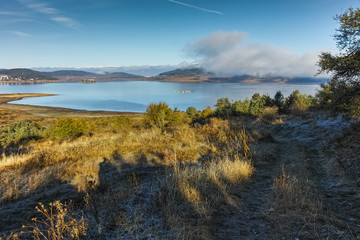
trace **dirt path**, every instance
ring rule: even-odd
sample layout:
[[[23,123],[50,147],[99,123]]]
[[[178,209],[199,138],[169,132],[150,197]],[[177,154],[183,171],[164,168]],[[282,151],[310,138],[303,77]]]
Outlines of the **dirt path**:
[[[237,203],[237,208],[226,211],[220,211],[214,220],[214,224],[217,228],[215,234],[215,239],[272,239],[273,232],[270,220],[267,216],[267,214],[269,207],[269,202],[272,197],[272,187],[274,179],[279,174],[281,160],[274,155],[278,152],[279,145],[275,142],[266,140],[267,141],[261,141],[255,145],[252,149],[254,156],[253,163],[256,170],[251,178],[247,183],[243,183],[236,187],[233,187],[230,191],[231,196]]]
[[[225,211],[221,209],[214,222],[217,227],[215,234],[215,239],[360,239],[360,194],[359,189],[344,180],[335,179],[329,170],[329,164],[324,149],[327,140],[342,133],[343,129],[348,128],[350,124],[339,119],[314,119],[310,120],[294,120],[272,127],[271,134],[275,141],[260,141],[254,149],[254,165],[256,170],[251,180],[243,186],[231,190],[231,194],[238,204],[238,208]],[[283,170],[292,179],[296,179],[299,186],[309,192],[305,196],[300,195],[299,206],[290,202],[289,206],[277,206],[277,199],[273,190],[274,180],[281,175]]]
[[[360,193],[358,187],[346,179],[345,172],[338,171],[335,173],[328,156],[326,152],[328,140],[342,134],[344,130],[350,126],[349,122],[344,121],[339,118],[333,118],[323,119],[319,118],[305,121],[290,121],[283,125],[275,128],[273,132],[273,137],[279,142],[281,151],[280,154],[281,163],[286,173],[296,178],[310,189],[311,192],[307,199],[310,204],[309,208],[318,208],[316,209],[294,209],[288,209],[279,214],[280,218],[286,219],[290,216],[294,221],[287,221],[288,227],[285,222],[284,229],[277,229],[277,235],[301,239],[360,239]],[[298,220],[293,219],[298,217]]]

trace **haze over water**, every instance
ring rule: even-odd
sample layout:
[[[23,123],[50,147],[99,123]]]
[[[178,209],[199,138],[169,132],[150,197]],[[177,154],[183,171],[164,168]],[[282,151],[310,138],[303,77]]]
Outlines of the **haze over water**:
[[[168,103],[170,107],[185,111],[190,105],[199,110],[204,109],[209,106],[213,108],[217,100],[222,97],[227,97],[231,100],[243,100],[246,98],[251,98],[254,93],[267,94],[272,98],[279,89],[286,98],[293,90],[300,90],[301,93],[314,95],[319,88],[318,84],[306,85],[285,84],[273,83],[180,83],[158,82],[130,81],[123,81],[121,82],[110,82],[86,84],[80,83],[58,83],[26,85],[4,85],[0,86],[0,93],[44,93],[59,94],[56,96],[32,98],[28,98],[12,103],[56,107],[69,108],[83,110],[95,110],[129,112],[145,112],[148,104],[155,102],[164,101]]]

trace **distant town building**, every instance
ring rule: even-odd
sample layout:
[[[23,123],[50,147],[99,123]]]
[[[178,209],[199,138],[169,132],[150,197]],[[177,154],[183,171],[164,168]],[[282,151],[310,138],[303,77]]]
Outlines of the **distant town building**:
[[[0,75],[0,81],[10,80],[8,79],[10,79],[8,75]]]

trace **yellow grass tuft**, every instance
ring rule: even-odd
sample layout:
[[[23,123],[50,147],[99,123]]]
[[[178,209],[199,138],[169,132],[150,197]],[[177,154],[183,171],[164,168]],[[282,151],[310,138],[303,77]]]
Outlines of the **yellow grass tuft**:
[[[247,180],[252,174],[254,170],[253,166],[252,165],[249,161],[245,161],[238,159],[234,159],[236,160],[232,161],[227,158],[227,159],[220,161],[217,163],[212,163],[210,167],[211,168],[215,169],[220,173],[221,177],[228,181],[232,183],[236,183]]]
[[[294,210],[301,211],[311,212],[313,216],[319,215],[322,209],[322,205],[321,203],[314,193],[312,183],[308,180],[302,181],[295,177],[288,174],[282,169],[282,175],[276,178],[273,185],[273,188],[275,196],[275,200],[274,204],[275,210],[281,211],[283,210],[290,209]]]

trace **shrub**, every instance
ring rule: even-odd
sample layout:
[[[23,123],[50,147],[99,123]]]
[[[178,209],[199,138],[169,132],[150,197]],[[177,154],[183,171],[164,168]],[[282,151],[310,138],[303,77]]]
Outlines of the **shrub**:
[[[41,135],[40,128],[37,124],[33,122],[28,120],[18,122],[10,123],[7,127],[0,131],[0,142],[1,146],[6,147],[10,145],[14,145],[22,143],[28,141],[32,139],[36,139],[40,138]]]
[[[61,140],[73,140],[83,135],[86,129],[86,122],[84,119],[64,118],[63,119],[59,119],[55,124],[53,128],[50,129],[50,134],[51,136]]]
[[[196,117],[198,113],[197,112],[196,108],[194,107],[188,107],[186,111],[186,112],[188,116],[188,117],[192,119]]]
[[[168,123],[165,125],[172,125],[187,124],[191,121],[190,120],[188,116],[185,112],[174,111],[167,117]]]
[[[265,107],[270,107],[274,106],[274,100],[267,95],[260,95],[259,93],[255,93],[250,100],[247,97],[244,101],[238,100],[231,103],[228,98],[221,98],[217,100],[215,114],[219,117],[228,118],[229,116],[240,115],[247,115],[260,116]]]
[[[360,118],[360,96],[357,96],[353,97],[351,102],[348,107],[350,114],[354,117]]]
[[[198,123],[204,124],[206,121],[208,119],[214,116],[215,114],[214,110],[213,110],[209,107],[207,107],[207,108],[201,111],[197,116],[194,121]]]
[[[359,94],[360,90],[359,86],[355,85],[351,85],[351,84],[344,81],[340,81],[335,78],[329,82],[321,85],[321,88],[316,95],[317,106],[323,109],[329,110],[336,113],[336,112],[347,113],[353,116],[358,117],[360,116],[360,112],[359,107],[360,109]]]
[[[277,91],[275,95],[273,100],[273,104],[279,108],[280,111],[283,108],[284,104],[284,97],[282,93],[280,92],[282,91]]]
[[[269,97],[266,95],[260,96],[260,94],[259,93],[255,93],[252,97],[251,102],[250,100],[249,112],[251,115],[258,116],[260,115],[262,111],[265,106],[266,102],[266,99]]]
[[[296,113],[300,113],[308,109],[312,104],[313,100],[311,96],[312,95],[301,94],[299,90],[296,90],[291,93],[291,95],[286,99],[285,104],[285,110],[288,112]]]
[[[145,115],[145,121],[146,125],[153,126],[160,128],[162,130],[164,130],[165,125],[166,121],[170,119],[171,117],[172,111],[168,104],[164,102],[161,102],[157,103],[153,103],[147,106],[146,112]]]
[[[241,101],[241,100],[233,102],[232,107],[234,115],[238,115],[249,114],[250,102],[251,101],[247,98],[243,101]]]
[[[114,128],[118,129],[122,129],[122,130],[130,128],[133,124],[132,120],[126,117],[122,116],[119,116],[111,118],[111,123]]]
[[[222,98],[218,99],[216,104],[215,105],[216,109],[215,110],[215,114],[220,117],[230,117],[228,116],[232,115],[232,107],[231,103],[228,98]]]

